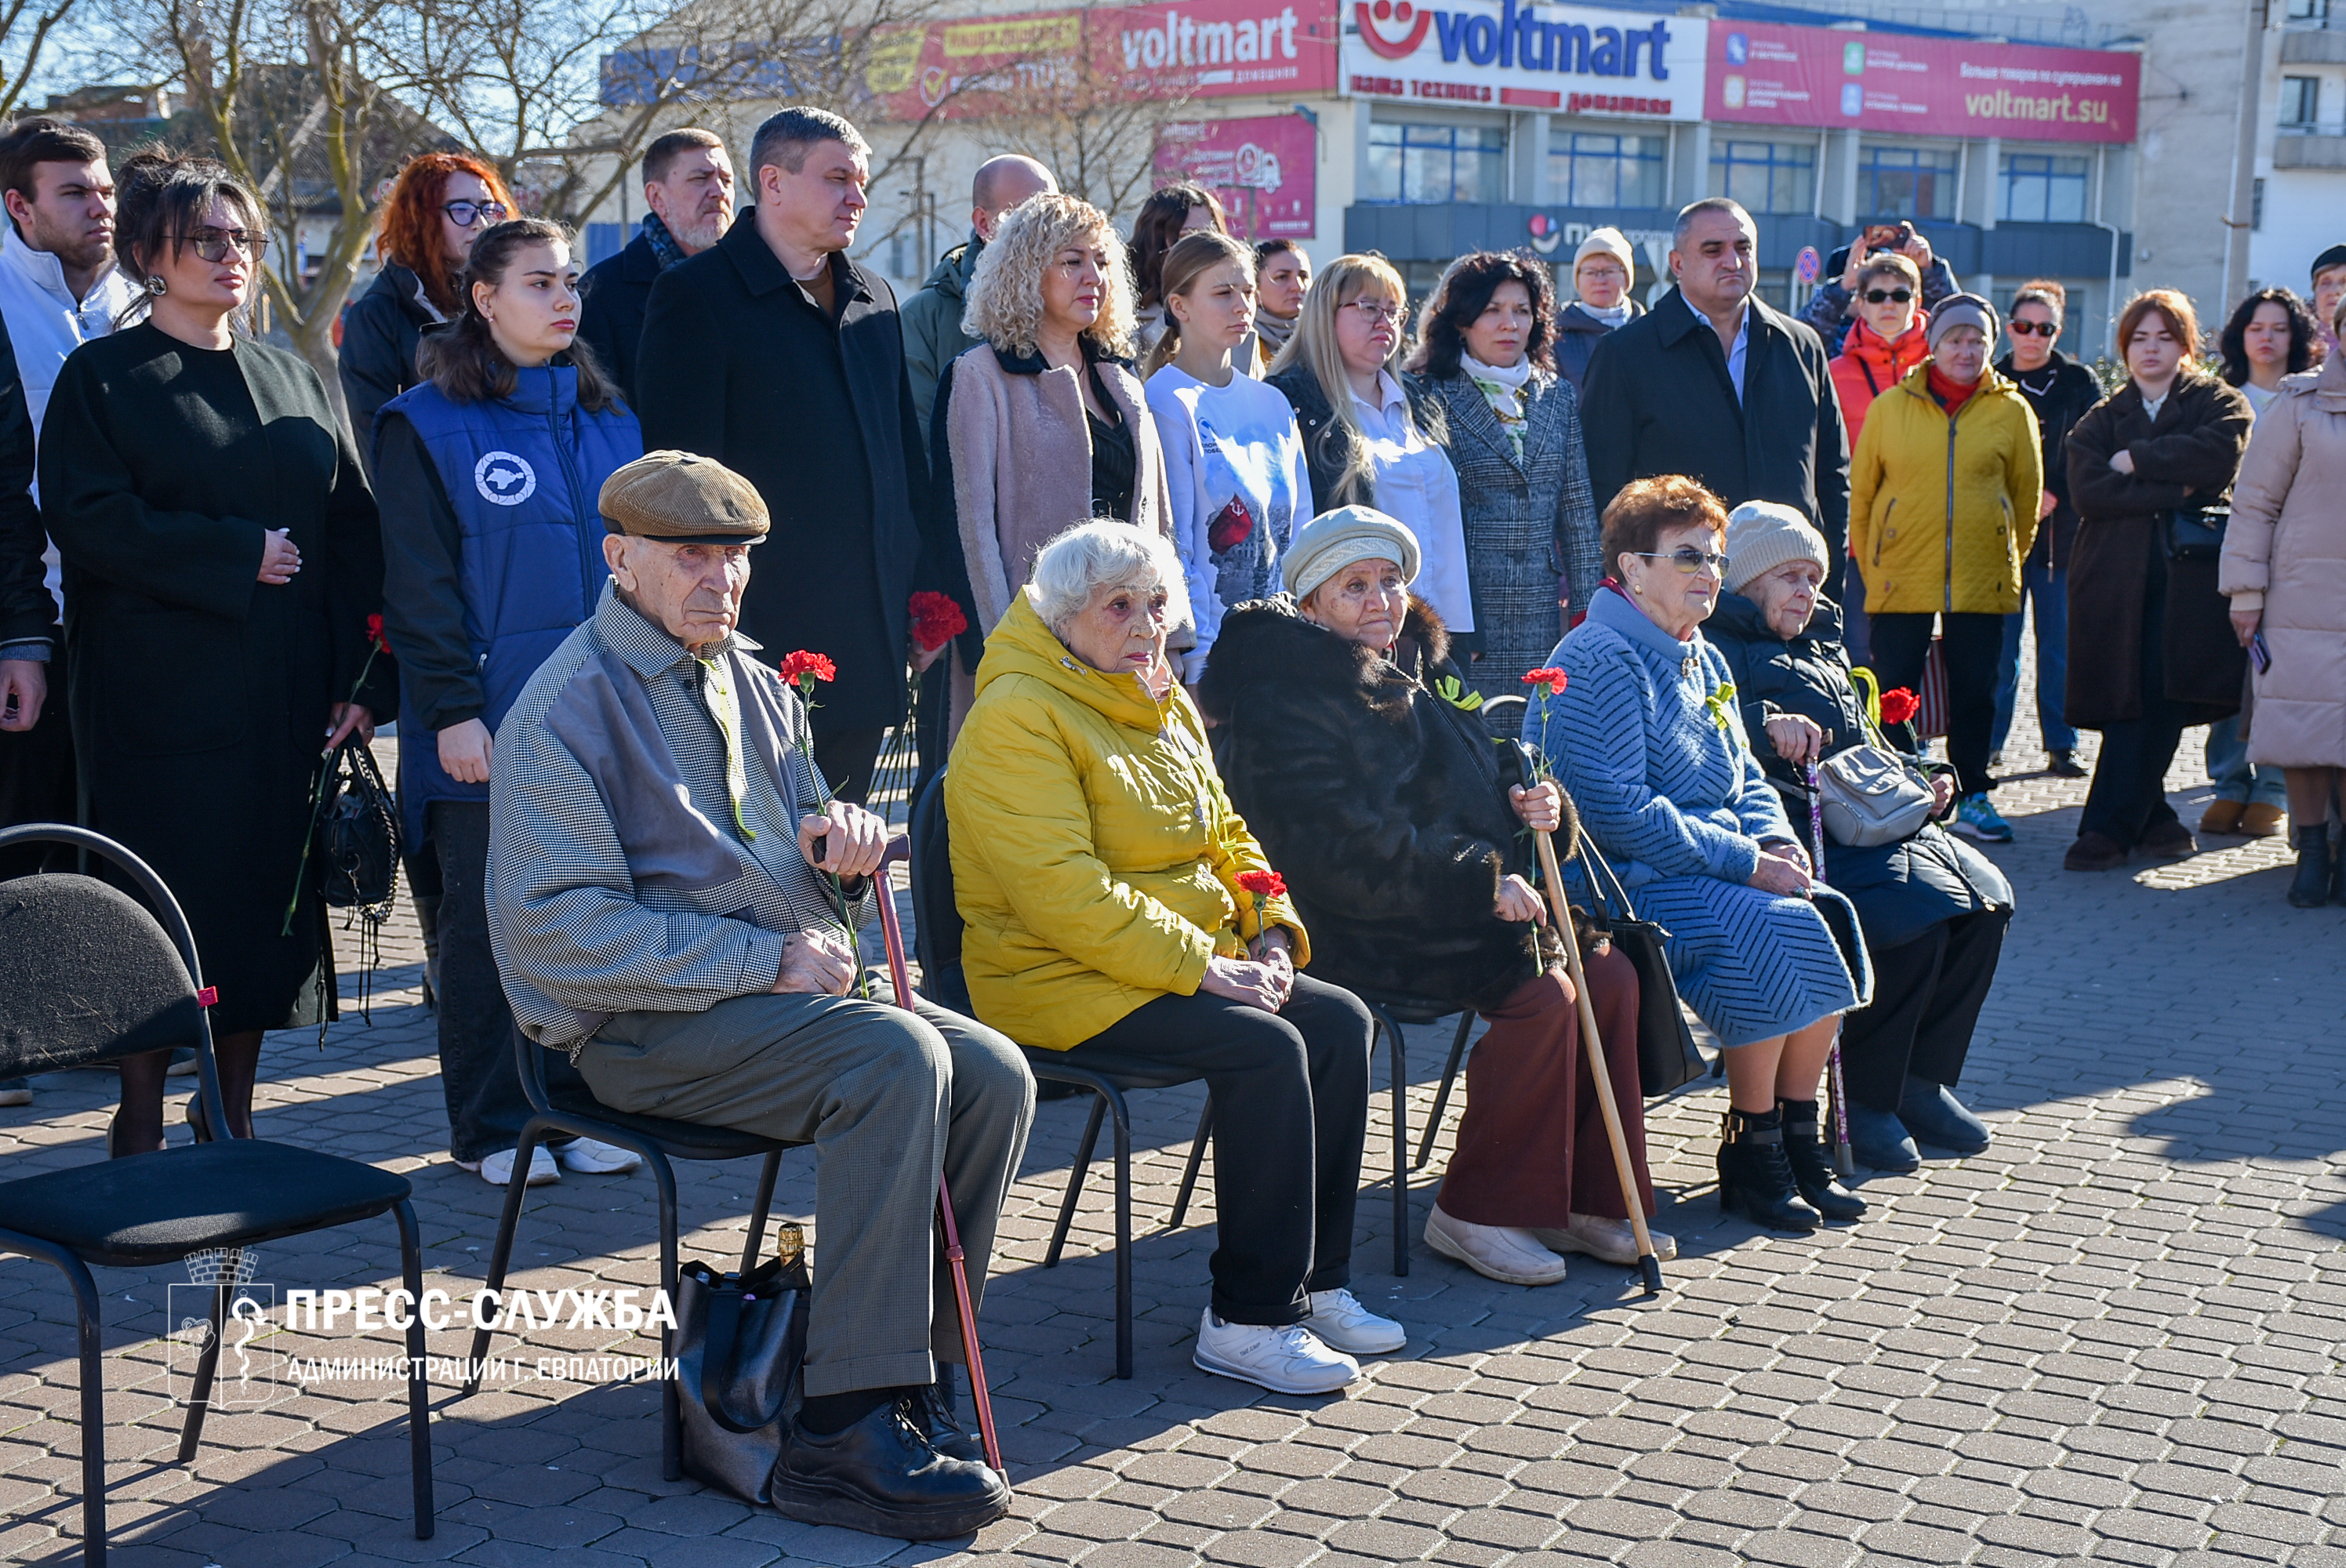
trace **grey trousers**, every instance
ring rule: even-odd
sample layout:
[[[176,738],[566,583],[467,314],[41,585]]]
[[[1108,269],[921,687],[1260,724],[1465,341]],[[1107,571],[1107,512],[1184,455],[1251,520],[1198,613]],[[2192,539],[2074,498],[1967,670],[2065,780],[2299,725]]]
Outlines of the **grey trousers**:
[[[940,1170],[951,1190],[973,1304],[981,1299],[1001,1208],[1018,1167],[1033,1115],[1034,1083],[1015,1045],[986,1026],[920,1001],[917,1018],[886,1003],[803,994],[735,997],[700,1013],[631,1013],[615,1015],[580,1054],[578,1067],[597,1099],[621,1111],[726,1126],[814,1145],[818,1153],[816,1244],[804,1391],[813,1396],[933,1381],[936,1359],[963,1360],[958,1322],[934,1212]]]

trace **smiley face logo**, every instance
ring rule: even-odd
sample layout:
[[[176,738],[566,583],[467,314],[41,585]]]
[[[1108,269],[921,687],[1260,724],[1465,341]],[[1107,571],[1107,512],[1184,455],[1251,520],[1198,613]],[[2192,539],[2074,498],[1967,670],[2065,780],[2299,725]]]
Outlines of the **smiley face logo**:
[[[1360,36],[1372,51],[1385,59],[1401,60],[1417,52],[1433,23],[1433,12],[1414,5],[1411,0],[1356,0],[1355,14]],[[1378,29],[1381,23],[1408,29],[1399,39],[1390,38]]]

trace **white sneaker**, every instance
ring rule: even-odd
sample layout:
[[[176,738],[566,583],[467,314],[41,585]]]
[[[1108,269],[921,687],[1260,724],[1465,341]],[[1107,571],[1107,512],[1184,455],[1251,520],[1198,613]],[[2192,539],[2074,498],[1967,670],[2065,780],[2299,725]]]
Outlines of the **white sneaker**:
[[[1636,1267],[1639,1257],[1633,1227],[1627,1219],[1572,1214],[1565,1229],[1534,1228],[1530,1233],[1542,1246],[1559,1253],[1580,1252],[1624,1267]],[[1678,1255],[1674,1237],[1649,1228],[1648,1233],[1658,1261],[1670,1261]]]
[[[1479,1225],[1448,1215],[1437,1205],[1430,1212],[1423,1235],[1430,1249],[1463,1263],[1478,1273],[1500,1282],[1529,1286],[1542,1286],[1560,1282],[1567,1276],[1567,1261],[1542,1244],[1534,1232],[1524,1228]]]
[[[1361,1369],[1353,1358],[1327,1346],[1301,1323],[1277,1327],[1222,1322],[1209,1307],[1202,1316],[1193,1359],[1196,1365],[1208,1371],[1258,1385],[1273,1392],[1303,1395],[1333,1392],[1359,1378]]]
[[[1370,1313],[1347,1288],[1309,1294],[1311,1312],[1302,1325],[1324,1344],[1339,1351],[1355,1356],[1390,1353],[1402,1349],[1407,1341],[1406,1330],[1399,1323]]]
[[[495,1152],[481,1161],[454,1161],[460,1168],[479,1174],[487,1184],[499,1187],[509,1186],[517,1148]],[[541,1145],[534,1149],[525,1186],[536,1186],[558,1183],[561,1174],[546,1147]]]
[[[580,1137],[561,1147],[556,1155],[564,1169],[581,1174],[626,1174],[640,1168],[644,1163],[641,1156],[633,1151],[592,1139]]]

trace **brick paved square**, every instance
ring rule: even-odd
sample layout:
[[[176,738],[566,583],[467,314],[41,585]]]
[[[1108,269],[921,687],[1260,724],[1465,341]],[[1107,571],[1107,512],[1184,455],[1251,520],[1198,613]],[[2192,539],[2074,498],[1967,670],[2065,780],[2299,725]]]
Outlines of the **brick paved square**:
[[[1019,1504],[975,1540],[919,1547],[789,1522],[659,1473],[655,1390],[528,1378],[434,1393],[439,1534],[418,1543],[407,1527],[403,1407],[386,1387],[345,1381],[297,1388],[263,1412],[214,1414],[192,1474],[180,1471],[158,1339],[172,1270],[101,1270],[116,1549],[123,1568],[320,1568],[454,1559],[489,1568],[750,1568],[779,1561],[868,1566],[968,1561],[1143,1568],[1205,1562],[1285,1568],[1374,1562],[1708,1563],[2346,1563],[2346,911],[2290,911],[2280,840],[2215,840],[2180,864],[2086,878],[2059,870],[2084,789],[2031,771],[2042,759],[2018,739],[2000,802],[2019,837],[1996,850],[2022,903],[1962,1090],[1998,1135],[1988,1155],[1862,1184],[1875,1212],[1856,1227],[1791,1242],[1719,1218],[1709,1192],[1721,1092],[1708,1081],[1647,1109],[1662,1227],[1680,1241],[1663,1298],[1638,1299],[1623,1271],[1577,1257],[1566,1284],[1539,1292],[1485,1282],[1413,1244],[1408,1278],[1391,1278],[1387,1105],[1379,1088],[1355,1244],[1357,1291],[1411,1327],[1413,1344],[1339,1399],[1281,1400],[1198,1373],[1188,1358],[1213,1237],[1210,1176],[1184,1231],[1164,1229],[1199,1101],[1195,1088],[1135,1096],[1138,1376],[1112,1380],[1108,1184],[1097,1166],[1061,1267],[1040,1267],[1085,1107],[1045,1105],[1007,1216],[985,1327]],[[372,1018],[270,1042],[258,1114],[265,1135],[376,1162],[415,1182],[430,1286],[469,1294],[484,1274],[501,1196],[451,1166],[414,928],[403,909],[383,942]],[[32,1565],[79,1561],[79,1427],[70,1303],[46,1265],[0,1258],[0,1559]],[[515,1285],[651,1288],[657,1270],[649,1179],[574,1176],[529,1196],[515,1255]],[[77,1072],[37,1079],[35,1106],[0,1110],[11,1176],[98,1159],[113,1080]],[[263,1248],[260,1274],[284,1290],[395,1284],[396,1242],[389,1221]],[[687,1257],[739,1257],[753,1170],[679,1166]],[[539,1357],[653,1354],[642,1335],[566,1325],[496,1343],[526,1374]],[[1439,1025],[1411,1036],[1412,1129],[1429,1115],[1448,1037]],[[394,1336],[276,1335],[280,1356],[392,1355]],[[811,1224],[811,1156],[786,1158],[777,1210]],[[2207,798],[2193,731],[2168,784],[2188,821]],[[1432,1166],[1410,1179],[1413,1227],[1436,1192],[1448,1127]],[[434,1355],[462,1356],[464,1335],[433,1335]]]

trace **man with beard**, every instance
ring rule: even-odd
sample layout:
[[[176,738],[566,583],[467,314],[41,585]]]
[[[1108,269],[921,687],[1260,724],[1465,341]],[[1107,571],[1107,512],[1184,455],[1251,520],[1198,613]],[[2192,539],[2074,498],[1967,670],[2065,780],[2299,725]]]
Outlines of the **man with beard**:
[[[654,282],[668,267],[715,246],[733,219],[735,174],[721,137],[702,128],[684,128],[664,134],[649,144],[643,159],[644,193],[648,209],[637,235],[621,251],[591,268],[581,280],[583,302],[576,337],[594,355],[598,365],[617,382],[629,407],[636,406],[636,368],[647,308]]]

